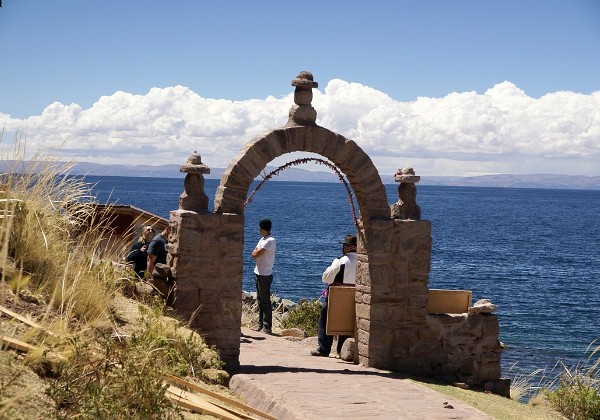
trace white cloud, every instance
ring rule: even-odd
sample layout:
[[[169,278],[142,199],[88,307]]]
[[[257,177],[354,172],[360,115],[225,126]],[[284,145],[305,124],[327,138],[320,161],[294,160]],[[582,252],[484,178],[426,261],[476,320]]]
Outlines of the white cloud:
[[[318,124],[353,139],[369,154],[381,173],[391,174],[398,168],[410,164],[421,175],[457,175],[489,173],[548,173],[600,175],[600,91],[587,95],[564,91],[551,93],[539,98],[532,98],[512,83],[505,81],[480,94],[473,92],[452,93],[442,98],[421,97],[411,102],[397,102],[384,93],[365,86],[336,79],[329,82],[323,91],[315,90],[313,104],[318,114]],[[21,120],[0,113],[0,124],[6,133],[23,132],[29,151],[58,147],[65,158],[102,163],[141,164],[183,163],[192,151],[197,150],[210,167],[226,167],[247,141],[267,131],[284,125],[293,101],[293,92],[282,98],[269,97],[263,100],[234,101],[204,98],[184,86],[153,88],[144,96],[120,92],[102,97],[88,110],[76,104],[66,105],[56,102],[48,106],[40,115]]]

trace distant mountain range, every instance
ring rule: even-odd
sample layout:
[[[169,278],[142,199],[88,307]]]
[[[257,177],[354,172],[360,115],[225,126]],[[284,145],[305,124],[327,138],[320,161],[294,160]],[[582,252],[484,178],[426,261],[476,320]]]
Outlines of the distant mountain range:
[[[543,174],[522,175],[498,174],[466,177],[448,176],[422,176],[419,185],[490,187],[525,188],[560,189],[600,190],[600,175],[596,177]],[[84,162],[76,164],[70,173],[74,175],[108,176],[148,177],[183,178],[186,174],[179,172],[180,165],[173,164],[156,166],[144,165],[106,165]],[[297,168],[287,168],[271,179],[275,181],[326,182],[338,182],[338,177],[333,172],[313,171]],[[205,179],[220,179],[226,168],[210,168],[210,174],[205,175]],[[3,161],[0,164],[0,172],[5,172],[12,169],[11,162]],[[384,184],[395,184],[393,175],[380,175]],[[264,172],[266,174],[277,168],[267,166]]]

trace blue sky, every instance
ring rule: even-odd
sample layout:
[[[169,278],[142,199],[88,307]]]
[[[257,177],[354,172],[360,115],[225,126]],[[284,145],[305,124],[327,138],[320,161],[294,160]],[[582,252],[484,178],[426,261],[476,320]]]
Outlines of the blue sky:
[[[225,166],[249,137],[285,122],[293,89],[289,83],[301,69],[312,71],[320,88],[314,102],[322,125],[356,140],[371,156],[381,171],[413,163],[428,174],[550,172],[564,159],[584,175],[600,175],[600,109],[600,40],[600,0],[488,1],[283,1],[142,1],[4,0],[0,13],[0,118],[6,136],[24,135],[32,148],[66,140],[65,156],[106,164],[147,152],[152,163],[176,163],[197,146],[203,156],[212,157],[215,166]],[[123,128],[123,122],[100,117],[121,108],[130,114],[127,120],[140,119],[136,126]],[[186,97],[200,114],[186,113],[179,123],[170,104],[185,102]],[[215,128],[182,130],[182,125],[193,126],[209,113]],[[550,133],[546,125],[561,115],[560,103],[571,111]],[[167,155],[159,144],[165,136],[173,139]],[[460,123],[493,118],[474,127]],[[415,145],[387,149],[389,142]],[[536,135],[544,149],[535,155]],[[445,126],[430,116],[444,114]],[[155,115],[152,121],[141,122],[141,115]],[[511,118],[500,121],[496,115],[508,112]],[[374,109],[388,108],[373,120]],[[531,120],[536,120],[529,130],[521,127]],[[218,128],[238,124],[237,131]],[[270,118],[245,117],[253,112]],[[157,114],[165,118],[157,130]],[[378,127],[389,127],[378,138]],[[230,119],[213,121],[226,113]],[[421,117],[418,127],[412,117]],[[92,145],[104,141],[103,148]]]

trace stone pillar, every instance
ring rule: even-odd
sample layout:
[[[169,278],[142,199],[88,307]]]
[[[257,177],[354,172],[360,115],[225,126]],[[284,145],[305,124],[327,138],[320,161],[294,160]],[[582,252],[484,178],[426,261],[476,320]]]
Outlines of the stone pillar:
[[[197,213],[179,209],[170,213],[171,228],[174,230],[170,247],[172,273],[177,282],[177,290],[173,307],[178,315],[189,322],[191,327],[200,333],[209,345],[215,345],[228,370],[237,369],[239,364],[242,300],[242,284],[244,233],[244,215]]]
[[[432,346],[436,345],[438,335],[431,333],[426,316],[431,250],[431,226],[429,221],[390,220],[364,220],[364,238],[359,239],[357,271],[357,284],[356,303],[359,361],[362,365],[386,369],[416,373],[425,373],[429,371],[428,363],[423,357],[425,349],[429,355]]]
[[[204,179],[202,174],[209,173],[210,169],[201,162],[200,155],[194,152],[180,170],[187,173],[184,183],[184,192],[180,197],[180,209],[170,212],[171,240],[169,249],[171,272],[177,283],[177,288],[173,307],[179,317],[188,321],[190,326],[200,333],[209,345],[213,345],[217,348],[226,368],[230,370],[239,368],[240,337],[242,301],[242,284],[244,233],[244,216],[231,214],[213,214],[208,211],[208,199],[204,191]]]

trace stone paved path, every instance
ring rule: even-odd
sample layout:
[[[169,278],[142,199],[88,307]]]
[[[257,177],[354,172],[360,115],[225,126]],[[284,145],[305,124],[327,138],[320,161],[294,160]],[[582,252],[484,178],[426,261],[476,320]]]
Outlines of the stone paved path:
[[[314,357],[309,355],[310,348],[277,336],[270,336],[243,328],[241,340],[240,369],[231,378],[230,391],[243,398],[246,403],[279,419],[493,419],[484,413],[464,403],[441,394],[421,385],[377,369],[368,368],[331,357]]]

